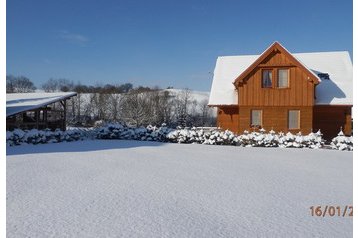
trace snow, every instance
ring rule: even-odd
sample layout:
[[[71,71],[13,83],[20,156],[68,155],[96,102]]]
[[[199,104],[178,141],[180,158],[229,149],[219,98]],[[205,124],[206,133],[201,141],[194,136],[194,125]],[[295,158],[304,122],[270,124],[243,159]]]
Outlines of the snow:
[[[10,116],[21,112],[34,109],[65,99],[76,95],[76,92],[63,92],[51,93],[47,93],[41,92],[43,93],[16,93],[6,94],[6,116]]]
[[[192,101],[197,100],[195,101],[200,102],[205,101],[209,99],[209,95],[210,93],[206,91],[200,91],[190,90],[190,100]],[[174,96],[181,95],[179,94],[185,92],[185,89],[166,89],[163,91],[167,91],[172,95]]]
[[[352,204],[352,152],[347,152],[328,150],[253,148],[226,146],[212,146],[192,144],[175,144],[151,142],[111,140],[90,140],[67,143],[7,147],[7,237],[225,237],[352,237],[352,217],[311,217],[310,206],[325,205],[345,206]]]
[[[334,52],[297,53],[291,54],[312,72],[316,74],[321,73],[328,73],[331,80],[321,80],[321,81],[316,88],[316,94],[317,98],[315,102],[316,105],[325,105],[329,104],[334,105],[353,105],[353,76],[352,63],[348,51],[338,51]],[[236,78],[257,59],[261,55],[243,55],[241,56],[226,56],[218,57],[215,68],[209,101],[209,105],[238,105],[238,96],[233,83]]]
[[[244,55],[242,56],[228,56],[218,57],[214,71],[213,81],[210,93],[209,101],[209,105],[238,105],[238,96],[237,92],[233,83],[236,78],[257,59],[258,55]]]
[[[316,95],[317,99],[315,102],[316,105],[323,105],[327,104],[338,105],[353,105],[353,74],[352,63],[348,51],[343,51],[341,52],[322,52],[324,53],[295,54],[293,55],[310,67],[314,72],[321,73],[328,73],[331,80],[321,80],[321,83],[317,86],[316,91]]]

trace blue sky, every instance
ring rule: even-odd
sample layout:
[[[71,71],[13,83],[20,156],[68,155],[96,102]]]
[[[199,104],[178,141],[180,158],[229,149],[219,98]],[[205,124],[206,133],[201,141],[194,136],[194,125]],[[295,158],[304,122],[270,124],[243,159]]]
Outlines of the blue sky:
[[[7,0],[7,74],[28,76],[38,87],[49,78],[65,78],[85,84],[117,84],[129,82],[135,85],[184,88],[188,87],[195,90],[210,90],[212,75],[217,57],[223,55],[260,54],[274,41],[279,41],[291,52],[306,52],[348,50],[352,57],[352,1],[343,0],[255,1],[194,1],[154,1],[125,0],[115,1],[71,0]]]

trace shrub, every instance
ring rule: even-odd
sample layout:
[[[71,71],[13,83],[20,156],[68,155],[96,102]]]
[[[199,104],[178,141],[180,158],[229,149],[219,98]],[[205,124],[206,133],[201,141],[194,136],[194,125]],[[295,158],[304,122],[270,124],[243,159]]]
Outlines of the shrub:
[[[341,130],[336,137],[333,138],[330,144],[330,147],[333,149],[342,150],[353,151],[353,137],[351,136],[349,137],[344,135],[344,134]]]

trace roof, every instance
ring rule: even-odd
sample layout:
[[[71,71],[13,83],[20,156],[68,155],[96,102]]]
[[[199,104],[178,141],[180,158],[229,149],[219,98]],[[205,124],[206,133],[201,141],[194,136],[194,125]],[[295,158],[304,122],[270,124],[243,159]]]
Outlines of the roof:
[[[311,71],[317,75],[321,73],[328,73],[330,80],[320,80],[320,83],[316,87],[316,96],[315,105],[353,105],[353,74],[352,63],[348,51],[337,51],[334,52],[296,53],[292,54],[295,58]],[[244,55],[240,56],[226,56],[218,57],[215,68],[209,101],[209,105],[238,105],[238,95],[233,83],[237,77],[241,74],[261,56],[259,55]]]
[[[74,92],[60,92],[58,93],[16,93],[6,94],[6,117],[22,112],[39,108],[46,105],[59,101],[78,95]]]

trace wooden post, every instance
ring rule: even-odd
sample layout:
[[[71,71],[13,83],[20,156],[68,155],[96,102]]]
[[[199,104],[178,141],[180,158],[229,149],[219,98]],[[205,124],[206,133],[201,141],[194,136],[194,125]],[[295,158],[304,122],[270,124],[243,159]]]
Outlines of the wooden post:
[[[48,124],[47,111],[47,106],[46,106],[43,111],[43,115],[44,119],[45,128],[48,128]]]
[[[63,107],[63,117],[62,130],[65,131],[66,129],[66,99],[62,101],[60,101],[60,102]]]
[[[37,108],[35,111],[35,115],[36,129],[39,129],[39,111]]]
[[[352,121],[351,112],[351,108],[350,108],[346,111],[345,115],[345,119],[344,134],[348,136],[352,135]]]

